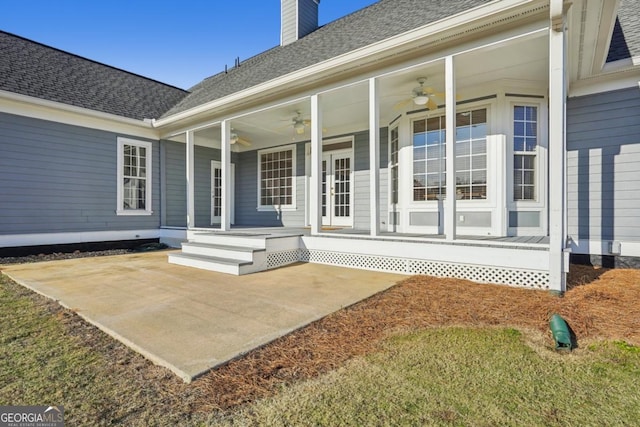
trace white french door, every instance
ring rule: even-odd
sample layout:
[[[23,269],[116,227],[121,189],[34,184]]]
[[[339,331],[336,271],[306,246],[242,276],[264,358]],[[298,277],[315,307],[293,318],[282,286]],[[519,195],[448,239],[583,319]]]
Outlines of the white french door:
[[[322,163],[322,222],[323,226],[353,226],[353,158],[351,150],[324,152]]]
[[[217,225],[221,224],[222,204],[222,172],[221,163],[218,161],[211,161],[211,225]],[[234,224],[234,218],[235,214],[234,207],[235,181],[235,165],[231,162],[231,186],[230,184],[231,192],[230,202],[231,216],[231,224]]]

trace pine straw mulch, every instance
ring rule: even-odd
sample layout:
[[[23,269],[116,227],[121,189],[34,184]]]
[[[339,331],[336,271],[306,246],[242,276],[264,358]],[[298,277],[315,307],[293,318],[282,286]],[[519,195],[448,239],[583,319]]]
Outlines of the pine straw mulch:
[[[562,299],[548,292],[494,285],[484,285],[462,280],[418,276],[410,277],[388,290],[340,311],[258,349],[211,372],[196,381],[195,385],[203,390],[201,410],[227,409],[272,394],[280,384],[311,378],[341,366],[352,357],[373,352],[384,338],[395,332],[450,325],[479,326],[494,325],[538,330],[548,334],[550,314],[558,313],[565,318],[579,341],[589,339],[608,339],[625,340],[631,344],[640,345],[640,270],[610,270],[574,265],[569,279],[570,287]],[[554,344],[549,333],[549,347]]]
[[[344,365],[348,359],[376,351],[383,340],[391,334],[441,326],[504,326],[538,331],[547,338],[547,347],[552,348],[553,342],[548,329],[549,316],[557,312],[565,318],[577,337],[578,344],[597,339],[610,340],[624,340],[633,345],[640,345],[640,270],[611,270],[572,265],[569,289],[562,298],[552,296],[549,292],[495,285],[478,284],[463,280],[416,276],[408,278],[388,290],[328,316],[210,372],[190,384],[185,384],[167,370],[152,364],[139,355],[82,320],[75,313],[37,295],[33,295],[54,315],[61,319],[71,333],[113,362],[107,368],[114,377],[126,378],[144,391],[147,400],[130,405],[147,406],[151,405],[170,410],[175,416],[189,418],[190,414],[232,409],[245,403],[274,394],[282,385],[315,377]],[[28,292],[24,287],[19,293]]]

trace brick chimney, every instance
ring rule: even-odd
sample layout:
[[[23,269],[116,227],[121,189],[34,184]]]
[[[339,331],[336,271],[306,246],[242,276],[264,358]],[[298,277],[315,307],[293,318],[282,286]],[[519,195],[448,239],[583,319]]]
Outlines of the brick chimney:
[[[318,25],[318,6],[321,0],[281,0],[281,45],[283,46],[292,43],[317,29]]]

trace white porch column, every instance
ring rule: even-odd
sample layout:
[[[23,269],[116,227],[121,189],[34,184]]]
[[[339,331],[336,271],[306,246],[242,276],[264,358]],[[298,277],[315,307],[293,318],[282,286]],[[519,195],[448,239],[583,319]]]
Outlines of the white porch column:
[[[221,182],[222,186],[221,197],[221,231],[226,231],[230,230],[230,222],[231,214],[230,203],[233,196],[230,194],[231,190],[231,157],[230,146],[231,124],[227,119],[221,122],[221,162],[222,176]]]
[[[321,211],[322,199],[322,114],[319,95],[311,95],[311,162],[310,197],[310,218],[311,234],[316,235],[321,231],[322,223],[322,215]]]
[[[194,131],[186,131],[186,164],[187,198],[187,229],[191,229],[195,227],[195,198],[194,163]]]
[[[565,216],[566,200],[565,157],[566,157],[565,132],[566,82],[565,74],[566,48],[564,10],[563,0],[551,0],[550,5],[549,60],[549,172],[548,177],[549,199],[549,233],[550,241],[549,254],[550,258],[549,267],[549,288],[556,291],[566,291],[566,282],[565,249],[567,237]]]
[[[379,110],[379,85],[377,79],[371,78],[369,81],[369,129],[370,185],[370,236],[378,236],[380,232],[380,179],[379,175],[380,141]]]
[[[492,135],[487,137],[488,152],[490,156],[490,159],[494,159],[496,166],[492,168],[494,172],[494,188],[496,204],[495,220],[492,226],[494,235],[501,236],[506,236],[508,229],[507,189],[507,160],[506,155],[507,151],[506,144],[506,135],[501,134],[497,135]]]
[[[446,123],[446,198],[444,204],[444,227],[445,237],[447,241],[453,241],[456,237],[456,173],[455,164],[456,106],[454,56],[447,56],[445,59],[445,90],[446,94],[445,99]]]

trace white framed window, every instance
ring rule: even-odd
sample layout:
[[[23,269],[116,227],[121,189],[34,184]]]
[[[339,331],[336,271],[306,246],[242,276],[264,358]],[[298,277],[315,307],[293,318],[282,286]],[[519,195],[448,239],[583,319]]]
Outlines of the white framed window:
[[[457,113],[456,118],[456,198],[463,200],[487,200],[487,109],[481,108]]]
[[[463,200],[487,200],[487,108],[478,108],[457,112],[456,117],[456,198]],[[413,141],[413,202],[436,200],[445,198],[446,193],[446,119],[443,115],[413,121],[412,135]]]
[[[262,150],[258,150],[258,210],[294,210],[296,206],[296,145],[288,146]]]
[[[124,138],[117,138],[117,205],[116,214],[121,215],[152,215],[152,143]]]
[[[513,112],[513,197],[514,201],[535,201],[537,198],[537,193],[536,182],[537,178],[536,169],[538,150],[538,126],[539,120],[538,115],[538,107],[530,105],[515,105]]]
[[[412,121],[413,160],[413,201],[436,200],[444,196],[446,189],[446,161],[445,136],[446,132],[445,115]]]
[[[390,204],[398,204],[399,198],[399,130],[398,126],[396,126],[390,130],[389,141],[389,155],[390,183]]]

